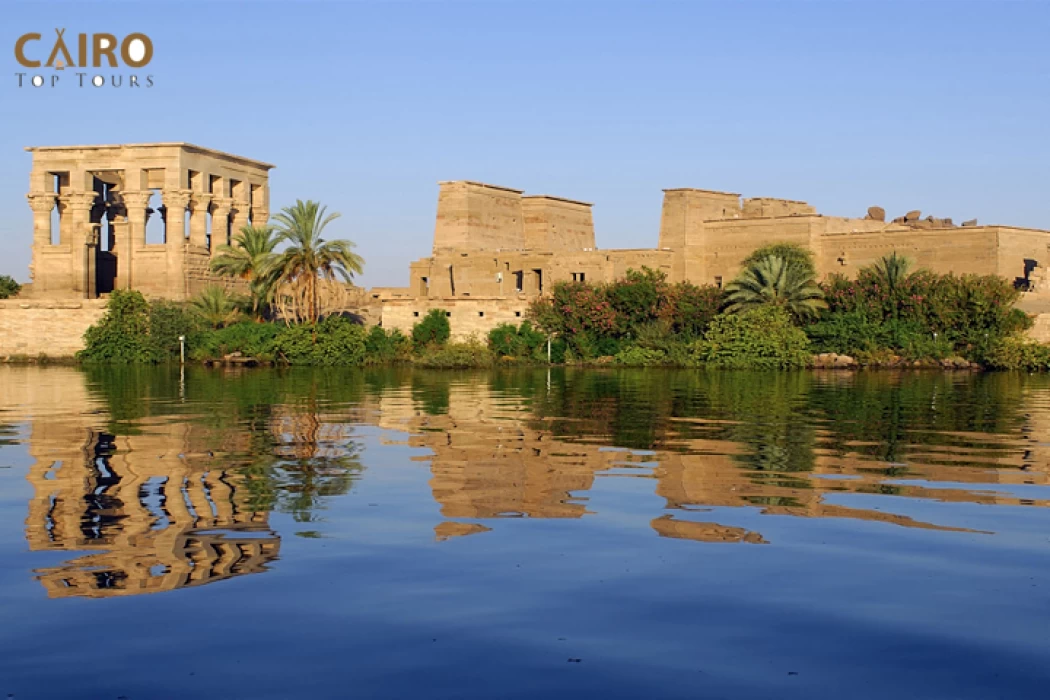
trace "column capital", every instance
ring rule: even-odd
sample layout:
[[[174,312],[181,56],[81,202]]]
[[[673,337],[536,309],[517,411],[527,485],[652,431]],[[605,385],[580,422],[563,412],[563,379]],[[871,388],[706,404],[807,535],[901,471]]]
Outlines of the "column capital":
[[[191,190],[163,190],[162,195],[164,206],[170,211],[173,209],[184,210],[188,205],[193,194]]]
[[[232,199],[213,195],[211,201],[213,209],[213,214],[219,212],[225,212],[227,215],[235,203]]]
[[[59,196],[59,200],[74,210],[89,211],[94,207],[98,195],[94,192],[75,192]]]
[[[147,208],[152,194],[152,191],[126,191],[121,194],[125,207],[129,209],[134,209],[143,210]]]
[[[194,192],[192,195],[192,199],[191,204],[195,212],[196,211],[207,211],[210,203],[213,199],[213,195],[209,193],[202,193]]]
[[[26,195],[30,206],[34,212],[43,213],[49,213],[54,207],[58,197],[55,193],[43,192],[33,192]]]

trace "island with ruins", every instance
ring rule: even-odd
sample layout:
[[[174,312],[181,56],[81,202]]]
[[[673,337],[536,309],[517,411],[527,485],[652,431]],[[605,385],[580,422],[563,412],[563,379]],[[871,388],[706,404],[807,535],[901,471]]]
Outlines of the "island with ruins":
[[[560,281],[609,282],[644,267],[663,272],[668,280],[722,286],[736,276],[746,255],[769,243],[795,243],[811,251],[819,277],[835,272],[850,275],[893,251],[936,273],[999,275],[1024,290],[1021,307],[1041,312],[1050,247],[1050,231],[929,216],[915,210],[893,218],[877,205],[856,217],[821,214],[807,202],[686,187],[665,188],[656,237],[639,232],[637,249],[600,249],[594,229],[591,203],[553,194],[529,194],[514,188],[464,180],[439,182],[432,251],[409,264],[407,286],[354,290],[352,310],[368,323],[407,332],[433,309],[444,311],[455,339],[483,335],[501,323],[520,323],[531,302]],[[27,147],[32,159],[27,196],[34,223],[24,238],[32,248],[31,280],[16,298],[0,301],[0,355],[71,355],[80,348],[83,331],[102,316],[107,296],[115,290],[138,290],[148,298],[186,301],[211,284],[236,288],[240,282],[215,275],[208,264],[241,226],[268,222],[270,215],[269,163],[185,143]],[[1045,334],[1050,325],[1040,314],[1032,334]],[[163,234],[150,240],[150,226]]]

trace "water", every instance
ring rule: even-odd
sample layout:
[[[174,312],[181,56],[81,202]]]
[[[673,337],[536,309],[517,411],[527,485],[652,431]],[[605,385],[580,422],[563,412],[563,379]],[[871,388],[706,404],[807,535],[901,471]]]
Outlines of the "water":
[[[203,371],[0,367],[0,697],[32,698],[549,697],[648,698],[1043,698],[1050,692],[1050,378],[1007,374],[770,374],[592,370],[459,373],[413,371]]]

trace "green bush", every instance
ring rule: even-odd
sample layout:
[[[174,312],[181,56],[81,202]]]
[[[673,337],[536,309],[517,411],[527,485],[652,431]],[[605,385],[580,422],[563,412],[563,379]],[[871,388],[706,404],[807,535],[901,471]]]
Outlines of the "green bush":
[[[139,291],[115,290],[109,298],[103,318],[84,333],[85,348],[77,354],[78,358],[86,362],[131,363],[146,363],[157,362],[161,357],[150,340],[150,305]]]
[[[547,336],[533,328],[532,324],[527,319],[518,326],[506,323],[500,325],[492,329],[488,335],[488,347],[496,357],[527,358],[546,361],[546,344]]]
[[[465,342],[456,342],[439,345],[431,344],[415,359],[415,363],[423,367],[445,369],[461,369],[490,367],[493,362],[493,355],[485,345],[474,338]]]
[[[447,342],[450,336],[450,325],[446,312],[439,309],[431,309],[424,318],[412,328],[412,339],[417,348],[433,344],[443,344]]]
[[[668,284],[664,273],[643,267],[640,271],[628,270],[624,278],[607,284],[596,285],[580,282],[559,282],[554,285],[551,294],[533,301],[528,312],[529,317],[544,333],[565,339],[573,357],[587,360],[616,355],[625,344],[636,340],[640,328],[660,324],[681,341],[687,341],[699,337],[717,314],[722,301],[721,290],[711,286],[698,286],[688,283]]]
[[[809,340],[804,332],[793,324],[789,315],[782,309],[775,307],[762,307],[738,314],[721,316],[713,321],[702,339],[695,342],[692,349],[692,357],[695,364],[726,368],[747,368],[764,369],[805,367],[810,356]]]
[[[0,275],[0,299],[7,299],[15,296],[21,291],[21,285],[11,277],[7,275]]]
[[[366,361],[372,363],[404,361],[410,358],[411,351],[411,341],[397,329],[388,332],[380,326],[373,326],[369,331],[365,339]]]
[[[237,352],[261,361],[272,361],[275,357],[274,345],[277,336],[283,328],[277,324],[269,323],[241,322],[216,330],[210,329],[199,332],[191,337],[190,357],[195,360],[220,359],[226,355]]]
[[[667,364],[667,355],[663,350],[639,347],[640,346],[630,346],[621,350],[615,357],[618,364],[629,366],[647,367],[648,366],[657,366]]]
[[[822,285],[829,308],[819,322],[806,329],[819,350],[852,353],[875,348],[890,349],[907,356],[930,352],[914,359],[960,355],[975,361],[984,361],[991,348],[1001,340],[1031,326],[1031,318],[1015,307],[1019,292],[1006,280],[993,275],[939,275],[923,269],[908,274],[891,286],[876,268],[864,268],[854,281],[840,275],[830,275]]]
[[[183,305],[164,300],[159,300],[149,303],[149,329],[150,341],[160,361],[180,356],[180,336],[188,338],[197,330],[198,324],[196,320]]]
[[[315,324],[303,324],[284,327],[277,334],[274,340],[274,353],[277,358],[291,364],[318,365],[361,365],[365,359],[366,332],[363,326],[350,319],[339,316],[330,316]]]
[[[1050,370],[1050,346],[1030,340],[1022,336],[1016,335],[1001,339],[991,346],[987,355],[986,361],[989,366],[998,369],[1022,370],[1031,371],[1045,371]]]

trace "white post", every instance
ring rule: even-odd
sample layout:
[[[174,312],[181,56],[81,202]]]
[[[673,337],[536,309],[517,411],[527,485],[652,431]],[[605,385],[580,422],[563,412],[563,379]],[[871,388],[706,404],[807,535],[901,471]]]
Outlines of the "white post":
[[[180,364],[185,364],[185,336],[181,335],[179,336],[180,346]]]
[[[547,348],[548,364],[551,364],[552,353],[551,348],[551,336],[548,336]]]

